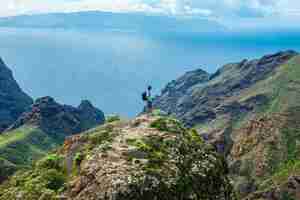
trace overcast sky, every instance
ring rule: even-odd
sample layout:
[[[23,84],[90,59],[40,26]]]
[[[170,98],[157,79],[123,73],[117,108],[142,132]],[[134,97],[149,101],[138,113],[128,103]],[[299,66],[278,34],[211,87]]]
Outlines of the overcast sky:
[[[68,12],[73,11],[96,10],[119,12],[143,12],[155,14],[173,15],[180,16],[196,16],[205,17],[217,20],[229,26],[243,26],[248,27],[265,26],[265,25],[281,27],[290,26],[300,28],[300,0],[1,0],[0,12],[0,16],[8,16],[22,14],[44,13],[51,12]]]

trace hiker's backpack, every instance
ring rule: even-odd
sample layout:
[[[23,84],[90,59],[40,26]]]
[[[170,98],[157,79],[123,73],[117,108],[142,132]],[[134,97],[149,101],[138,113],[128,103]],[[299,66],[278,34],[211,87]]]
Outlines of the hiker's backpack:
[[[148,92],[143,92],[142,95],[142,99],[143,101],[147,101],[148,100],[147,93]]]

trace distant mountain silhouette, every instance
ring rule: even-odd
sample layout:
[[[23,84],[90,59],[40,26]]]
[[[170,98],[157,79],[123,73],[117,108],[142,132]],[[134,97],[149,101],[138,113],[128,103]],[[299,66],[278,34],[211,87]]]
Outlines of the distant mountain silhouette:
[[[55,28],[78,29],[83,28],[86,30],[92,30],[113,29],[121,31],[135,31],[166,32],[170,31],[175,32],[208,32],[225,31],[226,28],[216,22],[211,20],[199,18],[185,17],[172,17],[153,15],[147,15],[139,13],[116,13],[92,11],[87,11],[85,12],[62,13],[31,15],[23,15],[14,17],[0,18],[0,26],[5,27],[19,27],[42,28]]]

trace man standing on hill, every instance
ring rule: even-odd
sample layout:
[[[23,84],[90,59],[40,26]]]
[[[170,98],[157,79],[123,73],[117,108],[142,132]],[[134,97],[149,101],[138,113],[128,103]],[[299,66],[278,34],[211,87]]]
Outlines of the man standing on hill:
[[[145,91],[142,95],[143,102],[144,100],[146,103],[146,112],[151,113],[153,109],[153,102],[152,104],[153,100],[151,94],[152,86],[148,86],[147,91]]]

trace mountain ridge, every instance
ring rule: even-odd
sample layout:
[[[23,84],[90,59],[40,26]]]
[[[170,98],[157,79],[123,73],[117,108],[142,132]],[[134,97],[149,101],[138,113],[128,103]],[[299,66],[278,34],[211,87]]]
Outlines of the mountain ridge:
[[[180,96],[174,99],[172,103],[167,100],[172,92],[170,86],[170,84],[180,85],[183,78],[186,83],[190,80],[185,79],[185,75],[167,85],[167,87],[162,90],[162,94],[156,97],[154,101],[154,106],[168,113],[176,114],[177,117],[186,123],[191,126],[201,121],[201,112],[197,114],[197,109],[202,107],[205,112],[203,112],[204,119],[208,118],[213,119],[215,118],[215,113],[211,110],[207,110],[208,106],[212,108],[217,107],[220,102],[229,99],[229,95],[234,96],[236,90],[237,92],[246,88],[250,85],[266,77],[275,70],[275,68],[279,66],[294,56],[299,55],[295,51],[289,50],[290,51],[281,52],[250,61],[244,60],[238,63],[232,63],[225,65],[212,75],[205,75],[210,78],[205,77],[204,81],[201,80],[197,83],[193,84],[188,88],[183,88],[182,92],[185,96]],[[242,107],[236,104],[226,105],[220,110],[221,112],[232,106],[233,108],[237,106],[241,108]],[[168,108],[168,104],[176,104],[176,109]],[[199,119],[193,122],[197,115],[199,116]],[[196,92],[203,93],[203,97],[202,94],[195,94]],[[210,97],[210,102],[206,99]],[[163,106],[166,100],[166,106]],[[212,98],[216,99],[212,102]],[[228,86],[226,89],[226,83]],[[225,85],[225,87],[221,86]]]
[[[10,126],[6,131],[10,131],[20,127],[27,124],[38,126],[43,130],[48,133],[64,133],[67,135],[79,133],[98,124],[104,123],[105,119],[103,112],[96,108],[87,100],[83,100],[77,108],[72,106],[66,105],[61,105],[55,101],[52,97],[47,96],[47,97],[38,98],[31,106],[31,107],[18,118],[15,123]],[[62,123],[66,122],[67,124]]]

